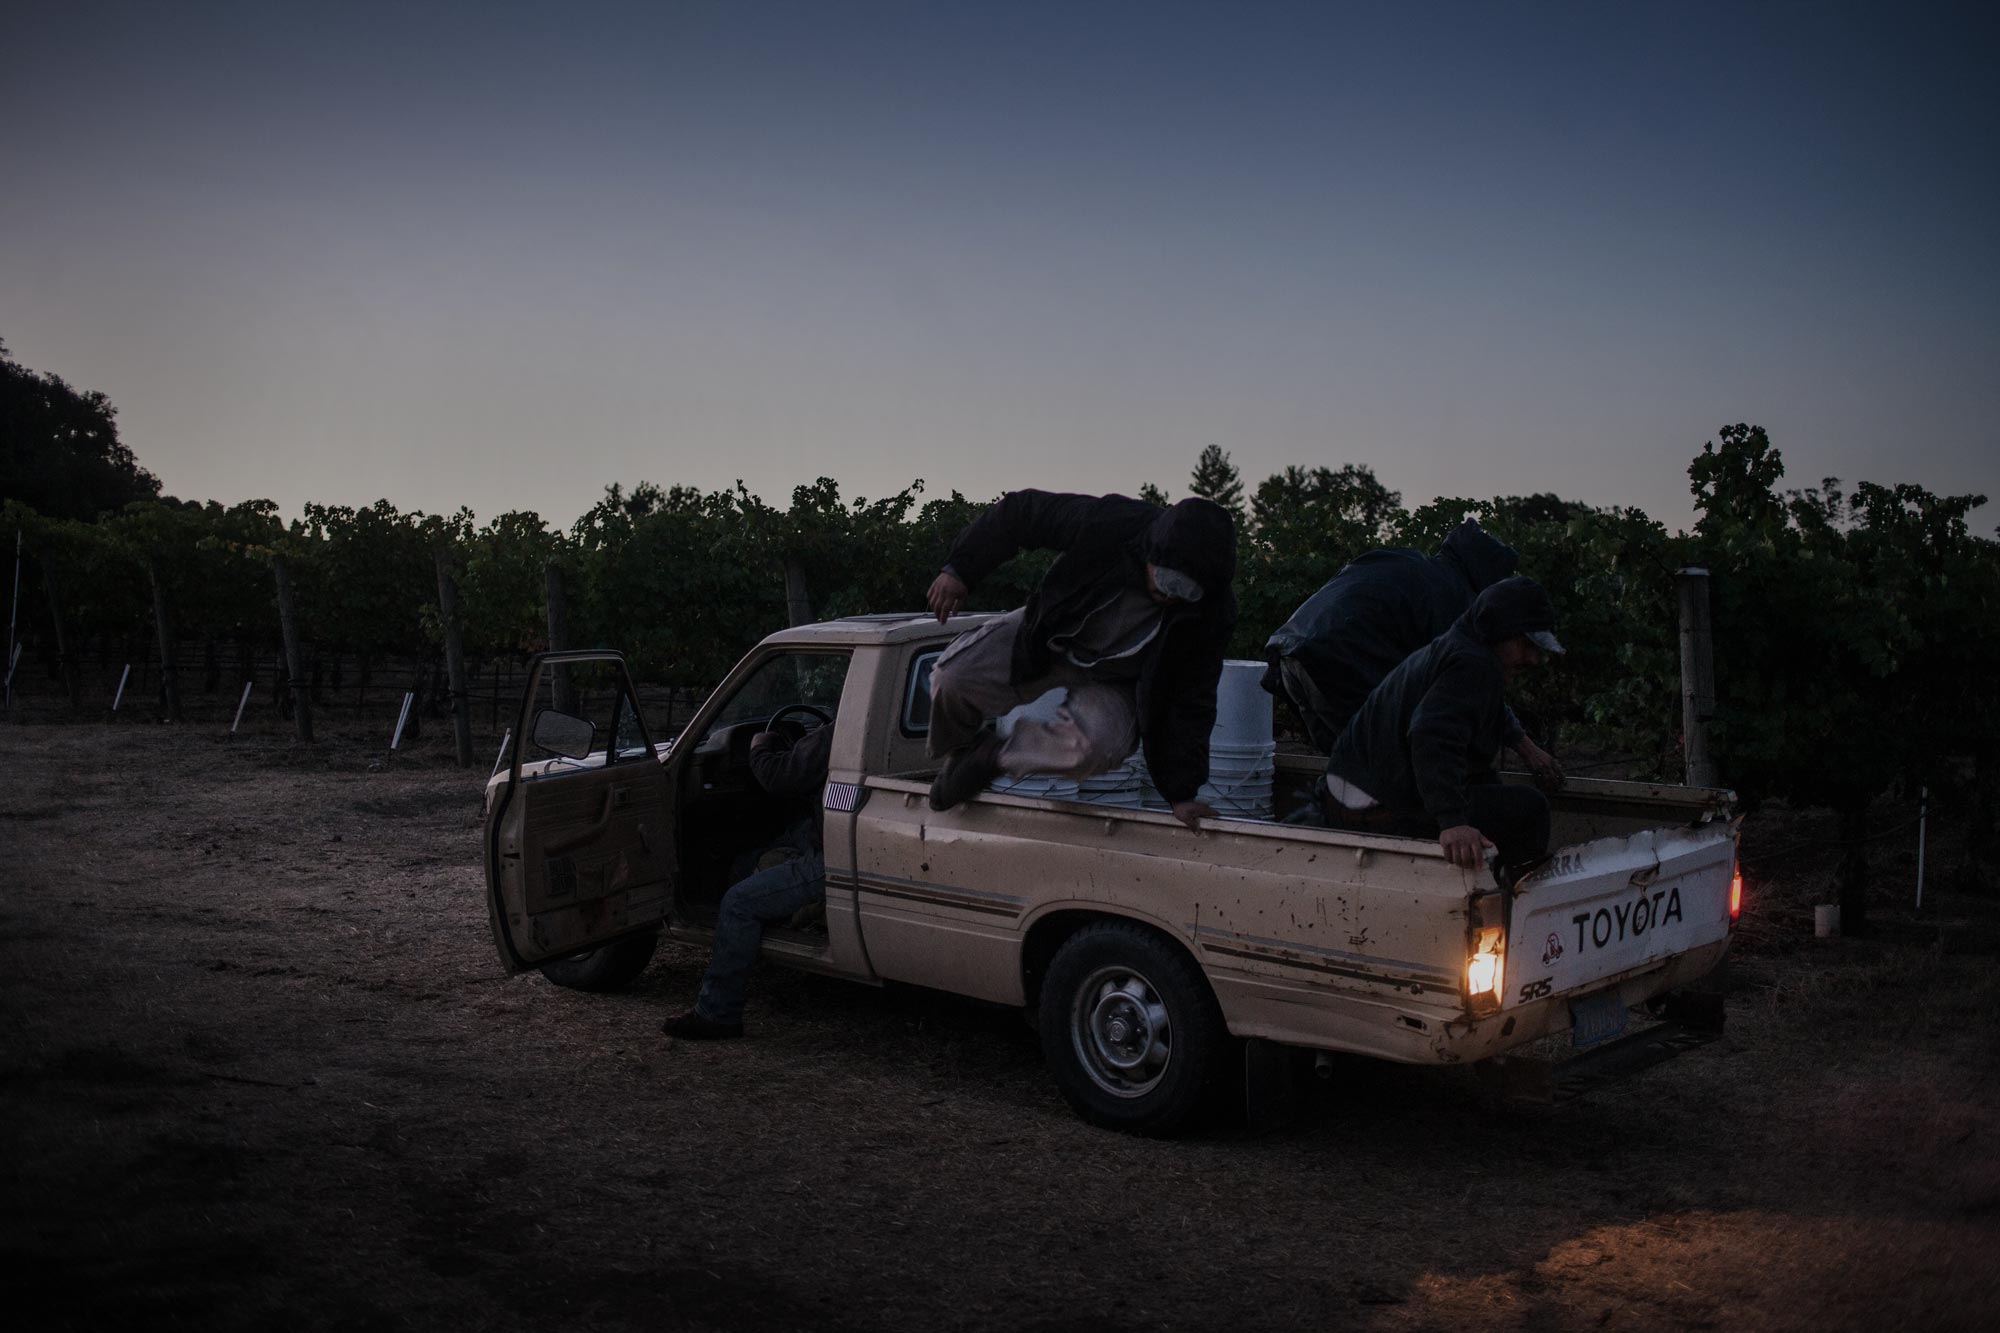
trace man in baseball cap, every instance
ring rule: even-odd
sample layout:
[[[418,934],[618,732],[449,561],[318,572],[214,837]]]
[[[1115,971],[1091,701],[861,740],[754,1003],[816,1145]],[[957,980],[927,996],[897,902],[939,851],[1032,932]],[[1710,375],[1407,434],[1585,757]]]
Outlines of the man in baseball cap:
[[[1502,866],[1522,866],[1546,856],[1550,830],[1548,799],[1535,788],[1501,783],[1493,762],[1506,736],[1505,686],[1520,673],[1565,650],[1556,635],[1555,611],[1544,587],[1530,579],[1515,576],[1489,586],[1447,631],[1405,659],[1371,692],[1333,746],[1325,777],[1327,815],[1336,826],[1408,836],[1436,836],[1448,859],[1466,869],[1476,868],[1487,848],[1495,848]]]

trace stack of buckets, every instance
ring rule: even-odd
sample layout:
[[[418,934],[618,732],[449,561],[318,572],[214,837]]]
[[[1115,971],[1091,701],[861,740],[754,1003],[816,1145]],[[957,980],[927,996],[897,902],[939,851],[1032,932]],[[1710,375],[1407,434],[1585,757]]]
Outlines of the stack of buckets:
[[[1144,769],[1143,756],[1136,753],[1107,772],[1083,779],[1078,784],[1078,799],[1128,808],[1141,808],[1143,804],[1140,776]]]
[[[1272,697],[1260,686],[1266,663],[1261,661],[1227,660],[1218,690],[1217,719],[1210,738],[1210,776],[1198,796],[1225,818],[1269,819],[1272,815],[1275,762]],[[1078,800],[1121,807],[1165,810],[1170,807],[1152,783],[1142,748],[1107,772],[1079,780],[1041,775],[1001,775],[990,785],[994,791],[1047,799]]]
[[[1272,816],[1276,745],[1273,739],[1273,699],[1260,685],[1266,665],[1263,661],[1226,660],[1218,691],[1217,720],[1210,738],[1209,782],[1200,789],[1198,797],[1225,818],[1267,819]],[[1142,750],[1129,757],[1123,767],[1080,784],[1080,799],[1163,810],[1169,805],[1152,784]],[[1117,796],[1093,794],[1093,787],[1125,768],[1132,770],[1131,786],[1118,789]]]
[[[1065,800],[1095,799],[1088,794],[1087,785],[1074,779],[1037,774],[1019,775],[1001,774],[992,781],[990,790],[1028,797]]]

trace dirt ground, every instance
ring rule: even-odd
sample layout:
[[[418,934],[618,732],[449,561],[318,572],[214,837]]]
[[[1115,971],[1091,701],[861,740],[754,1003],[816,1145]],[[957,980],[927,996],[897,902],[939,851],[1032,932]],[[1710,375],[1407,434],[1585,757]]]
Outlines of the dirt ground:
[[[810,1327],[865,1329],[1988,1328],[2000,1281],[2000,895],[1959,863],[1943,820],[1933,830],[1927,912],[1910,915],[1911,837],[1879,844],[1881,934],[1871,940],[1812,941],[1809,904],[1831,898],[1821,821],[1777,814],[1751,821],[1744,848],[1753,895],[1729,974],[1729,1034],[1720,1042],[1562,1108],[1511,1109],[1468,1072],[1341,1061],[1296,1128],[1259,1137],[1226,1126],[1178,1143],[1138,1140],[1090,1128],[1066,1111],[1019,1017],[933,996],[759,970],[746,1042],[670,1044],[657,1024],[691,999],[704,958],[669,944],[632,992],[597,998],[499,974],[483,905],[477,776],[447,766],[437,741],[383,764],[379,739],[333,739],[303,752],[280,734],[132,725],[0,726],[0,1104],[7,1128],[0,1258],[15,1328],[584,1329]]]

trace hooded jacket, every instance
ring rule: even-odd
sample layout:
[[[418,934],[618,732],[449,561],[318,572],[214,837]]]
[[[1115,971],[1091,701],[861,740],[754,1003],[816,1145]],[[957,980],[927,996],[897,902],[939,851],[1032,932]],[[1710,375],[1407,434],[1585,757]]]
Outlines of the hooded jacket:
[[[1050,639],[1074,633],[1090,613],[1126,587],[1145,588],[1148,563],[1179,570],[1202,586],[1201,599],[1167,606],[1158,633],[1144,650],[1135,695],[1145,758],[1156,788],[1170,801],[1192,800],[1208,776],[1209,743],[1226,645],[1236,619],[1234,525],[1225,509],[1196,497],[1166,508],[1120,495],[1091,496],[1026,489],[1005,495],[959,534],[945,565],[971,588],[1023,549],[1052,549],[1061,552],[1026,603],[1023,628],[1015,641],[1009,681],[1016,684],[1047,676],[1055,661]]]
[[[794,798],[811,803],[815,817],[819,814],[829,771],[831,747],[835,729],[832,725],[822,725],[789,745],[780,740],[758,744],[768,733],[762,733],[752,741],[748,762],[755,780],[769,794],[783,798]],[[823,847],[822,819],[814,817],[804,820],[803,845],[817,854]]]
[[[1471,822],[1466,788],[1473,783],[1499,780],[1493,761],[1506,735],[1508,713],[1503,700],[1504,671],[1492,646],[1521,633],[1554,628],[1554,615],[1546,591],[1532,580],[1518,577],[1503,580],[1484,591],[1449,629],[1394,668],[1368,696],[1333,746],[1326,771],[1360,788],[1392,811],[1424,811],[1443,829]]]
[[[1264,687],[1276,696],[1282,694],[1280,662],[1293,657],[1303,666],[1324,699],[1326,713],[1305,718],[1314,744],[1327,750],[1372,689],[1404,659],[1449,629],[1483,590],[1512,574],[1519,560],[1515,551],[1468,518],[1448,536],[1434,557],[1411,547],[1371,550],[1348,564],[1303,603],[1267,641]],[[1523,733],[1509,713],[1509,744]]]

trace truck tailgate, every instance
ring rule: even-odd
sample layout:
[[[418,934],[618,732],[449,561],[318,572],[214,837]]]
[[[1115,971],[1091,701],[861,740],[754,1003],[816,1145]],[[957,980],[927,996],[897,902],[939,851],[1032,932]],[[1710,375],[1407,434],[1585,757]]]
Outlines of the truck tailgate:
[[[1720,821],[1692,828],[1651,830],[1561,848],[1542,869],[1519,883],[1512,909],[1504,1009],[1587,988],[1592,984],[1727,938],[1735,846],[1732,824]]]

